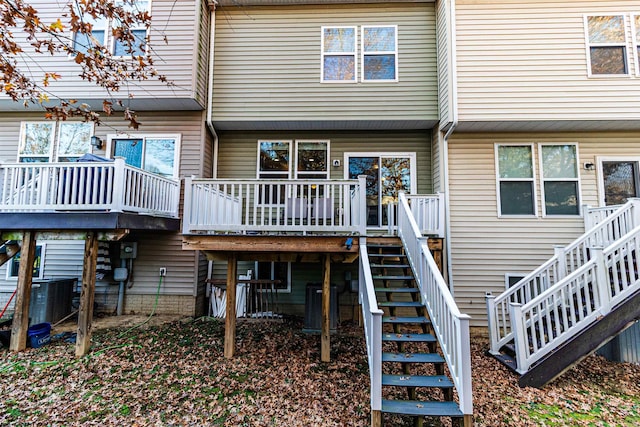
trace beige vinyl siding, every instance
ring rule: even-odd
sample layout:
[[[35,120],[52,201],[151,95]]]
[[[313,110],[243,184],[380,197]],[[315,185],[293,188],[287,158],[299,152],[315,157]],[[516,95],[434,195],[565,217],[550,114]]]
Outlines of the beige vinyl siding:
[[[292,132],[225,132],[220,135],[219,151],[218,178],[256,178],[258,140],[290,140],[307,139],[330,140],[330,158],[340,160],[341,167],[330,167],[330,179],[344,179],[344,152],[360,152],[364,154],[374,152],[416,152],[417,157],[416,162],[418,193],[423,194],[432,192],[431,140],[430,132],[379,132],[373,133],[351,132]]]
[[[450,36],[451,28],[451,21],[449,0],[437,1],[436,10],[437,18],[436,22],[437,38],[438,85],[439,114],[440,126],[442,127],[449,123],[453,120],[453,106],[451,100],[452,92],[451,90],[452,70],[450,66],[451,56],[451,47],[452,41]]]
[[[399,3],[381,5],[309,5],[294,7],[254,7],[246,8],[220,7],[216,13],[214,103],[213,117],[217,124],[232,122],[299,120],[303,121],[386,120],[408,120],[421,121],[437,119],[437,90],[434,4]],[[398,25],[398,62],[399,82],[381,83],[320,83],[321,69],[321,26],[358,26],[363,25]]]
[[[630,64],[631,77],[588,77],[587,51],[585,45],[584,14],[640,13],[640,6],[637,1],[606,0],[570,1],[559,2],[554,0],[458,0],[456,12],[457,32],[458,104],[460,121],[569,120],[636,120],[640,118],[640,87],[634,64]]]
[[[198,24],[197,33],[197,39],[198,43],[194,43],[195,70],[193,87],[195,88],[195,98],[203,107],[207,104],[209,73],[209,62],[210,58],[209,54],[211,23],[211,16],[206,0],[197,0],[195,6],[197,10],[197,15],[196,23]]]
[[[198,25],[196,0],[152,0],[151,5],[152,24],[150,34],[155,66],[160,74],[164,74],[171,83],[171,87],[154,79],[142,82],[130,81],[117,93],[108,94],[92,83],[81,80],[79,76],[81,70],[70,56],[62,54],[51,55],[34,53],[31,47],[21,43],[28,57],[24,59],[24,70],[34,71],[36,80],[41,81],[43,71],[54,71],[61,75],[60,81],[52,81],[48,89],[52,93],[63,98],[83,99],[126,98],[132,94],[135,100],[166,98],[183,98],[188,106],[188,101],[194,99],[196,90],[194,75],[198,58],[195,56],[194,41],[198,32]],[[39,12],[43,24],[50,24],[62,16],[64,2],[44,0],[35,0],[30,2]],[[25,37],[18,31],[14,31],[17,38]],[[64,36],[72,37],[71,32],[64,32]],[[204,96],[198,99],[203,107]],[[158,109],[162,109],[162,103],[156,103]],[[0,100],[7,100],[7,96],[1,95]]]
[[[450,178],[450,193],[452,268],[455,297],[462,311],[472,315],[474,325],[484,325],[486,321],[484,294],[488,291],[498,294],[505,290],[505,273],[526,275],[553,255],[553,245],[566,245],[584,232],[583,217],[542,217],[540,194],[540,175],[537,143],[577,143],[581,194],[581,204],[598,206],[597,171],[584,171],[583,162],[595,162],[596,156],[638,156],[639,133],[568,133],[564,134],[518,134],[470,135],[458,134],[449,140]],[[534,159],[538,216],[534,218],[497,218],[497,207],[494,143],[534,143]]]

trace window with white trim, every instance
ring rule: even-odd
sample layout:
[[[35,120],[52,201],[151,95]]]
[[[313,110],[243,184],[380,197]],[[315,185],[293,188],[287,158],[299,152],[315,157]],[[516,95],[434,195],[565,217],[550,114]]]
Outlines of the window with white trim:
[[[321,81],[326,82],[356,82],[357,57],[356,56],[356,35],[357,31],[356,27],[322,27],[322,58]]]
[[[362,45],[361,49],[362,55],[362,69],[361,74],[363,82],[372,82],[397,81],[397,26],[392,25],[390,26],[362,26]]]
[[[74,161],[83,155],[92,152],[90,142],[94,127],[92,123],[65,121],[60,122],[22,122],[20,141],[18,149],[18,162],[47,162],[54,161],[67,162]]]
[[[143,135],[127,135],[126,137],[114,136],[109,136],[107,151],[112,158],[121,157],[125,159],[126,164],[143,169],[147,171],[168,177],[177,178],[179,173],[180,135],[176,134],[145,134]]]
[[[508,215],[535,215],[536,211],[535,200],[535,181],[533,165],[533,148],[532,144],[524,145],[508,145],[496,144],[496,155],[498,210],[499,216]]]
[[[580,215],[579,183],[577,155],[577,146],[573,144],[554,145],[550,144],[539,144],[542,203],[543,207],[543,215]]]
[[[281,292],[291,292],[291,262],[281,262],[275,261],[273,262],[256,262],[256,278],[260,280],[277,280],[281,282],[272,285],[272,289],[276,289]]]
[[[636,75],[640,76],[640,14],[635,14],[637,15],[632,15],[633,41],[633,45],[636,58],[635,62],[636,70]]]
[[[301,140],[296,140],[296,178],[301,179],[328,179],[329,175],[328,163],[329,155],[329,141]]]
[[[74,49],[81,53],[87,53],[88,49],[98,46],[108,46],[110,51],[115,56],[140,56],[146,54],[148,30],[145,26],[129,26],[133,39],[131,49],[122,40],[118,40],[115,35],[123,25],[115,19],[107,19],[101,16],[95,19],[89,15],[83,14],[81,18],[85,24],[91,25],[91,33],[74,33],[73,37]],[[133,14],[138,14],[150,12],[150,1],[146,0],[138,0],[131,4],[119,0],[115,2],[115,7],[122,7],[124,10]]]
[[[269,180],[274,179],[290,179],[292,173],[291,150],[292,141],[272,141],[262,140],[258,142],[258,157],[257,178]],[[285,203],[286,191],[286,186],[278,184],[260,186],[260,193],[258,196],[258,204],[262,205],[281,204]]]
[[[591,15],[585,17],[585,26],[587,46],[587,51],[589,67],[589,75],[600,76],[605,75],[629,75],[628,46],[627,34],[625,22],[625,15]]]
[[[45,243],[36,245],[33,270],[32,275],[32,279],[42,279],[44,275],[44,267],[45,247]],[[8,265],[7,272],[7,279],[11,279],[18,278],[19,272],[20,257],[21,253],[18,253],[11,259]]]

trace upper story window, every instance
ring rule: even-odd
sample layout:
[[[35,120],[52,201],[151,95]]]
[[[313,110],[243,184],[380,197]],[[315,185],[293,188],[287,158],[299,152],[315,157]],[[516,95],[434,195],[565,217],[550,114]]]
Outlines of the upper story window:
[[[73,161],[91,151],[90,139],[93,134],[93,124],[81,122],[68,122],[23,122],[21,128],[21,134],[18,152],[18,162],[26,162]]]
[[[502,145],[496,144],[496,153],[498,200],[499,215],[535,215],[536,210],[535,203],[535,185],[533,163],[533,145]]]
[[[356,82],[356,27],[322,27],[322,61],[321,80],[324,82]]]
[[[397,26],[362,26],[362,81],[397,81]]]
[[[321,82],[329,83],[384,82],[398,81],[398,50],[397,25],[385,25],[387,26],[335,27],[322,27],[321,40]],[[361,69],[358,68],[358,58],[360,58]]]
[[[640,14],[633,16],[633,29],[634,45],[634,49],[636,56],[636,74],[640,76]]]
[[[544,215],[579,215],[579,187],[577,153],[577,148],[575,144],[557,145],[540,144],[540,160],[542,188],[542,197],[543,201]]]
[[[150,172],[172,178],[177,178],[179,171],[180,135],[167,135],[150,134],[146,135],[130,135],[126,137],[110,136],[107,151],[114,157],[121,157],[125,159],[126,164],[146,170]]]
[[[585,23],[587,43],[587,50],[589,65],[589,75],[628,75],[629,71],[628,52],[627,53],[628,44],[625,21],[625,15],[604,15],[600,16],[585,16]]]
[[[108,46],[114,56],[138,56],[146,54],[147,27],[130,27],[132,39],[131,49],[121,40],[117,39],[114,34],[118,32],[118,28],[121,28],[121,23],[114,19],[109,20],[103,17],[99,17],[99,19],[94,19],[89,15],[84,14],[81,18],[85,24],[91,25],[91,33],[75,33],[73,36],[74,47],[78,52],[85,53],[91,48],[98,46]],[[120,0],[115,2],[116,6],[121,7],[126,11],[134,14],[144,12],[148,12],[150,8],[150,2],[146,0],[137,0],[133,4],[124,2]]]

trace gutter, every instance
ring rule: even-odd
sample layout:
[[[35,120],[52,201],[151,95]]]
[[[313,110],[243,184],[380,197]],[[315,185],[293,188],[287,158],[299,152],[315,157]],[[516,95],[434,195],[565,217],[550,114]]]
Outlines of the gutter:
[[[451,79],[451,106],[453,119],[452,123],[447,130],[443,138],[443,181],[445,192],[445,234],[449,238],[446,246],[447,268],[447,273],[450,291],[454,296],[454,289],[451,248],[451,225],[450,202],[448,140],[455,130],[458,124],[459,116],[458,118],[457,63],[456,56],[457,52],[456,45],[456,26],[455,11],[456,7],[455,0],[450,0],[450,19],[451,23],[449,36],[450,42],[450,52],[449,63]]]
[[[212,177],[217,178],[218,163],[219,141],[218,135],[213,125],[212,116],[213,93],[214,71],[214,53],[215,31],[215,13],[218,2],[215,0],[208,0],[208,4],[210,12],[210,34],[208,86],[207,113],[206,120],[206,124],[213,137]]]

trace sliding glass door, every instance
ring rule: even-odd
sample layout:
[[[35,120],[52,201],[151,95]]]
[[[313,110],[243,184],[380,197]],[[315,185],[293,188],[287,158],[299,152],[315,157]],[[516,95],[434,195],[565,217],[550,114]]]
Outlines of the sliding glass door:
[[[410,193],[415,192],[415,153],[376,153],[375,155],[359,153],[346,153],[345,158],[348,166],[347,170],[349,179],[356,179],[360,175],[367,175],[366,193],[367,213],[367,227],[382,227],[388,225],[387,214],[388,207],[396,203],[399,191]]]

